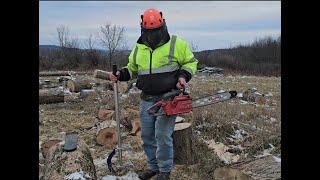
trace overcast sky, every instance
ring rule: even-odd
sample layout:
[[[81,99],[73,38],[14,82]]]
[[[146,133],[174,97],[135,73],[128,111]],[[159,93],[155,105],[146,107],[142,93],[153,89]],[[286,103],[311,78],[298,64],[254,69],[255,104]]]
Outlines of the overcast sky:
[[[56,28],[60,25],[64,25],[69,27],[71,35],[75,36],[81,40],[85,40],[90,34],[96,35],[99,30],[99,27],[108,22],[126,27],[126,36],[128,48],[131,49],[136,41],[140,34],[140,16],[146,8],[154,7],[162,11],[167,23],[168,29],[170,34],[175,34],[189,42],[193,42],[197,45],[199,50],[207,50],[212,49],[225,48],[236,45],[240,43],[247,43],[251,42],[257,38],[268,36],[278,37],[281,32],[281,1],[180,1],[103,1],[90,1],[40,1],[39,14],[39,44],[44,45],[58,45]],[[101,48],[97,40],[97,48]]]

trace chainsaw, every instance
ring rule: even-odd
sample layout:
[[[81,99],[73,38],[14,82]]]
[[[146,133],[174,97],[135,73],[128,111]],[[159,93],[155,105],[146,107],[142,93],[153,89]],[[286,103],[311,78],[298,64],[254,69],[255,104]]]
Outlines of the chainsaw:
[[[185,89],[184,85],[182,89],[174,90],[164,94],[160,99],[162,100],[160,100],[146,110],[148,113],[154,116],[171,115],[175,115],[185,113],[187,113],[191,111],[195,108],[201,107],[229,100],[236,97],[237,93],[236,91],[229,91],[218,93],[208,96],[200,98],[193,100],[190,96],[185,90]]]

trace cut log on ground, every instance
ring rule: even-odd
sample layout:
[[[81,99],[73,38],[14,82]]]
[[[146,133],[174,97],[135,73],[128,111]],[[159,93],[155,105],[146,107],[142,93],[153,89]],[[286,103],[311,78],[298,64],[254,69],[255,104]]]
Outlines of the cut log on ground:
[[[253,102],[257,103],[257,104],[261,105],[265,104],[266,101],[264,95],[260,93],[259,93],[254,89],[249,89],[244,92],[243,93],[243,97],[241,99],[246,101]]]
[[[71,92],[79,92],[83,89],[91,89],[92,87],[92,85],[89,80],[68,80],[67,83],[67,88],[69,88]]]
[[[100,145],[108,147],[106,148],[111,148],[115,146],[117,144],[118,140],[118,135],[116,131],[116,122],[111,120],[107,120],[101,123],[100,124],[97,129],[96,140],[96,142]]]
[[[104,71],[96,69],[93,74],[93,77],[96,78],[100,79],[109,80],[108,72],[106,71]]]
[[[101,120],[111,120],[113,118],[114,114],[114,110],[107,109],[103,108],[100,108],[98,114],[98,119]]]
[[[41,144],[41,149],[42,155],[45,159],[47,155],[50,148],[60,142],[62,141],[58,139],[53,139],[46,141],[47,142]]]
[[[139,131],[141,130],[140,119],[141,118],[136,118],[131,121],[132,123],[132,129],[129,135],[136,136]]]
[[[44,180],[50,180],[65,179],[69,175],[78,172],[84,172],[81,174],[84,174],[82,179],[92,180],[97,180],[95,168],[92,157],[91,153],[88,147],[83,140],[78,140],[77,149],[71,152],[63,152],[63,145],[59,143],[50,148],[47,156],[44,171]],[[81,179],[79,176],[78,179]]]
[[[175,124],[175,126],[173,136],[174,159],[174,164],[186,165],[191,165],[196,163],[197,161],[196,157],[195,144],[191,126],[191,123],[177,123],[179,124]]]
[[[70,72],[68,71],[58,71],[54,72],[39,72],[39,75],[40,77],[45,76],[70,76]]]
[[[239,180],[272,179],[281,179],[281,163],[276,160],[274,156],[270,155],[266,156],[249,160],[239,162],[235,163],[228,167],[225,167],[219,168],[215,170],[214,175],[215,179],[235,179]]]
[[[39,104],[44,104],[57,103],[64,102],[64,96],[63,92],[54,90],[55,89],[50,90],[44,89],[40,89],[39,92]]]

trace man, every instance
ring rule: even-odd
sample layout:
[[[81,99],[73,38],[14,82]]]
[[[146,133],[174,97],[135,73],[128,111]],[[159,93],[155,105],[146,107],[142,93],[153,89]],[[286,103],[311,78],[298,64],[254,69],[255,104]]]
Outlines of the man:
[[[169,35],[165,21],[160,11],[153,8],[148,8],[141,17],[141,35],[136,44],[129,57],[129,61],[126,67],[117,72],[115,76],[109,73],[109,77],[113,82],[120,81],[126,81],[137,77],[137,81],[136,86],[142,90],[140,107],[141,127],[141,135],[143,142],[144,151],[147,157],[149,169],[139,174],[140,179],[149,179],[157,174],[156,180],[163,180],[168,179],[173,165],[173,142],[172,135],[174,130],[175,120],[176,116],[162,116],[154,117],[147,113],[146,109],[153,105],[163,94],[175,89],[181,89],[191,78],[196,71],[198,62],[191,51],[187,42],[173,35]]]

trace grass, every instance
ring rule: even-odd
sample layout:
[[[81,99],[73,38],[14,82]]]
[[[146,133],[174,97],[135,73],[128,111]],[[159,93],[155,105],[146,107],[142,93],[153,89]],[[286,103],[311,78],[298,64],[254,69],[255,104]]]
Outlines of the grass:
[[[197,75],[189,82],[191,98],[196,98],[215,93],[220,90],[234,90],[241,92],[254,87],[261,93],[272,93],[272,96],[266,98],[266,105],[261,106],[257,106],[253,104],[241,104],[240,100],[236,99],[226,102],[205,107],[194,109],[192,113],[180,115],[188,121],[192,122],[192,126],[196,141],[196,146],[199,163],[191,166],[174,165],[171,175],[172,179],[213,179],[213,173],[216,168],[225,165],[217,156],[202,140],[209,140],[213,139],[226,145],[240,145],[245,148],[242,152],[236,152],[244,158],[255,156],[260,154],[272,144],[274,148],[270,153],[281,157],[281,109],[280,100],[281,78],[277,77],[235,76],[203,76]],[[112,150],[95,144],[95,137],[96,129],[85,130],[85,128],[98,121],[97,116],[99,108],[102,106],[112,109],[114,106],[113,91],[99,91],[83,99],[77,99],[72,102],[44,105],[40,105],[39,119],[40,123],[40,127],[39,135],[42,142],[51,137],[58,137],[60,132],[75,130],[80,132],[80,138],[83,139],[94,152],[93,158],[105,157]],[[123,144],[132,148],[132,152],[125,157],[132,160],[135,166],[133,170],[137,171],[146,168],[146,160],[141,146],[142,142],[140,137],[127,136],[123,138]],[[138,109],[140,98],[138,93],[134,93],[120,99],[120,109],[130,108]],[[235,134],[235,130],[242,130],[247,133],[242,140],[234,142],[230,141],[230,137]],[[102,167],[96,167],[98,178],[109,173]]]

